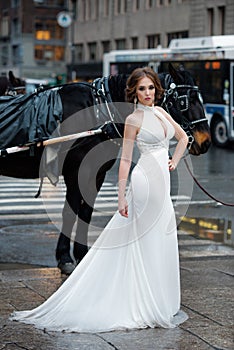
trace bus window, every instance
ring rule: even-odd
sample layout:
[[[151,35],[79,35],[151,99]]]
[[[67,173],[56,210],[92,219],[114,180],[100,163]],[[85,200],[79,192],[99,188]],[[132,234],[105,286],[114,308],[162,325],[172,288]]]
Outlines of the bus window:
[[[116,62],[114,63],[110,63],[110,73],[111,75],[124,74],[131,74],[133,70],[140,67],[144,67],[148,65],[148,62]]]
[[[224,78],[225,80],[223,65],[221,61],[204,61],[181,61],[180,62],[176,61],[171,62],[177,69],[181,65],[183,65],[185,70],[188,70],[194,78],[196,83],[201,91],[204,101],[204,103],[223,103],[223,92]],[[162,62],[160,71],[168,71],[168,62]]]

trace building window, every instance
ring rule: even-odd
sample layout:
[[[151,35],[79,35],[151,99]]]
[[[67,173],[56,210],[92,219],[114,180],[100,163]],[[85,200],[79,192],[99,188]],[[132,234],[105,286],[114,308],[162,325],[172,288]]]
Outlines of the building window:
[[[126,46],[126,40],[124,39],[118,39],[114,42],[116,42],[116,50],[124,50]]]
[[[0,33],[2,37],[6,37],[10,35],[10,31],[9,18],[8,16],[4,16],[0,21],[0,25],[1,25],[0,29]]]
[[[124,13],[128,12],[127,11],[127,2],[129,1],[125,0],[115,0],[115,14],[118,15]]]
[[[35,45],[34,52],[35,50],[35,60],[42,61],[63,61],[64,59],[64,47],[59,46],[43,45]]]
[[[18,45],[13,45],[12,49],[13,57],[13,64],[18,65],[16,64],[22,63],[21,60],[21,53],[20,46]]]
[[[20,0],[12,0],[12,8],[18,8],[20,5]]]
[[[224,35],[225,33],[225,6],[220,6],[219,8],[218,6],[219,22],[219,33],[220,35]]]
[[[54,7],[65,7],[66,5],[65,1],[67,0],[33,0],[35,6],[39,6]],[[13,0],[16,1],[18,0]]]
[[[214,34],[214,9],[212,8],[208,9],[207,8],[208,22],[208,32],[207,34],[211,36]]]
[[[167,45],[169,45],[171,40],[174,39],[184,38],[188,38],[189,34],[189,32],[187,31],[182,31],[180,32],[176,32],[168,33],[167,36]]]
[[[153,0],[147,0],[146,3],[146,9],[151,9],[153,6]]]
[[[99,0],[95,0],[93,6],[94,7],[92,11],[90,11],[90,16],[92,12],[93,15],[92,16],[93,19],[97,19],[98,18],[99,10]]]
[[[91,4],[90,0],[83,0],[81,6],[82,4],[81,9],[81,19],[82,21],[86,21],[90,19],[91,19]]]
[[[138,49],[138,37],[132,37],[131,41],[132,39],[132,49]]]
[[[103,41],[102,44],[102,49],[103,53],[109,52],[110,50],[110,41]]]
[[[21,31],[20,26],[20,22],[18,18],[14,18],[12,22],[12,36],[15,37],[19,36]]]
[[[139,10],[140,8],[140,0],[134,0],[133,5],[133,10],[134,12]]]
[[[8,46],[2,46],[0,53],[1,57],[1,63],[4,67],[5,66],[9,63],[9,53]]]
[[[152,48],[156,48],[159,44],[160,46],[160,34],[156,34],[152,35],[148,35],[147,38],[147,47],[148,49]]]
[[[103,9],[103,13],[104,17],[108,17],[109,15],[109,0],[104,0]]]
[[[81,21],[85,21],[86,13],[86,4],[85,0],[82,0],[81,3],[81,5],[80,16],[79,16]]]
[[[83,44],[78,44],[74,45],[74,56],[75,62],[83,62],[84,56],[84,49]]]
[[[124,13],[127,13],[127,5],[128,1],[126,0],[124,0]]]
[[[121,13],[121,4],[122,0],[115,0],[115,12],[117,15]]]
[[[56,20],[36,19],[35,24],[35,39],[38,40],[48,40],[55,39],[60,40],[64,39],[64,29],[60,26],[58,24]]]
[[[91,61],[95,61],[97,57],[97,44],[94,42],[90,43],[88,43],[89,55],[89,60]]]

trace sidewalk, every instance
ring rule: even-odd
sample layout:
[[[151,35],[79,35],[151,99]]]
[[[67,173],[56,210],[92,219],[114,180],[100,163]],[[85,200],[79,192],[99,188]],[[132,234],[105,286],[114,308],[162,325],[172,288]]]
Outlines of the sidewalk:
[[[3,264],[0,274],[0,349],[9,350],[24,349],[47,350],[99,350],[158,350],[165,349],[170,350],[217,349],[234,349],[233,336],[233,315],[234,285],[233,281],[234,259],[234,251],[229,247],[209,241],[195,239],[180,231],[179,236],[182,294],[182,308],[189,314],[189,320],[176,329],[164,329],[160,328],[128,331],[122,331],[94,334],[60,333],[37,330],[32,326],[7,320],[13,310],[23,310],[33,308],[40,304],[59,287],[66,277],[61,275],[59,270],[54,267],[44,267],[22,266],[22,268],[15,266],[10,270]]]

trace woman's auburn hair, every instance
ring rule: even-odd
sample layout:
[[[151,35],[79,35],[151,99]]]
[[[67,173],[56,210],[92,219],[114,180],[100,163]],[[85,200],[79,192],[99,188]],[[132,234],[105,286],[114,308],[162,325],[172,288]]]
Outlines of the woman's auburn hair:
[[[164,92],[164,89],[162,88],[160,80],[158,76],[151,67],[144,67],[142,68],[136,68],[131,74],[128,78],[126,84],[127,86],[125,90],[126,96],[126,100],[131,103],[133,103],[136,96],[136,89],[139,82],[142,78],[147,77],[152,80],[153,83],[155,88],[155,102],[156,102],[161,99],[162,96]]]

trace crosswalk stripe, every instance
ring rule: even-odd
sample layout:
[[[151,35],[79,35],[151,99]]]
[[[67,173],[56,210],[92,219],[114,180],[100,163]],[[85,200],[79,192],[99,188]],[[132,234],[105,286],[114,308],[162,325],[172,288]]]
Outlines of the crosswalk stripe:
[[[62,179],[56,187],[52,186],[46,178],[43,187],[42,196],[38,198],[34,198],[38,188],[38,180],[30,179],[21,180],[23,179],[8,178],[0,177],[0,204],[1,208],[0,215],[0,219],[12,218],[16,216],[20,220],[22,211],[24,213],[22,217],[25,219],[25,215],[28,217],[42,217],[43,211],[48,212],[52,215],[56,215],[61,216],[65,197],[65,185]],[[112,215],[117,210],[118,200],[118,187],[109,182],[104,182],[102,187],[97,196],[94,207],[97,211],[93,213],[93,216]],[[171,197],[176,206],[178,205],[209,204],[214,202],[212,200],[198,201],[191,201],[189,197],[181,195]],[[42,212],[39,215],[38,211]]]
[[[19,220],[24,219],[26,215],[28,219],[39,219],[48,218],[48,214],[55,219],[61,218],[62,211],[64,203],[66,187],[62,180],[56,187],[53,186],[45,179],[41,196],[38,198],[34,198],[39,186],[38,180],[30,179],[24,179],[26,180],[11,178],[6,178],[2,177],[0,180],[0,204],[1,208],[0,215],[0,220],[13,219]],[[117,208],[117,186],[115,186],[109,182],[105,182],[97,196],[95,203],[95,209],[93,213],[93,217],[107,216],[111,216]]]

